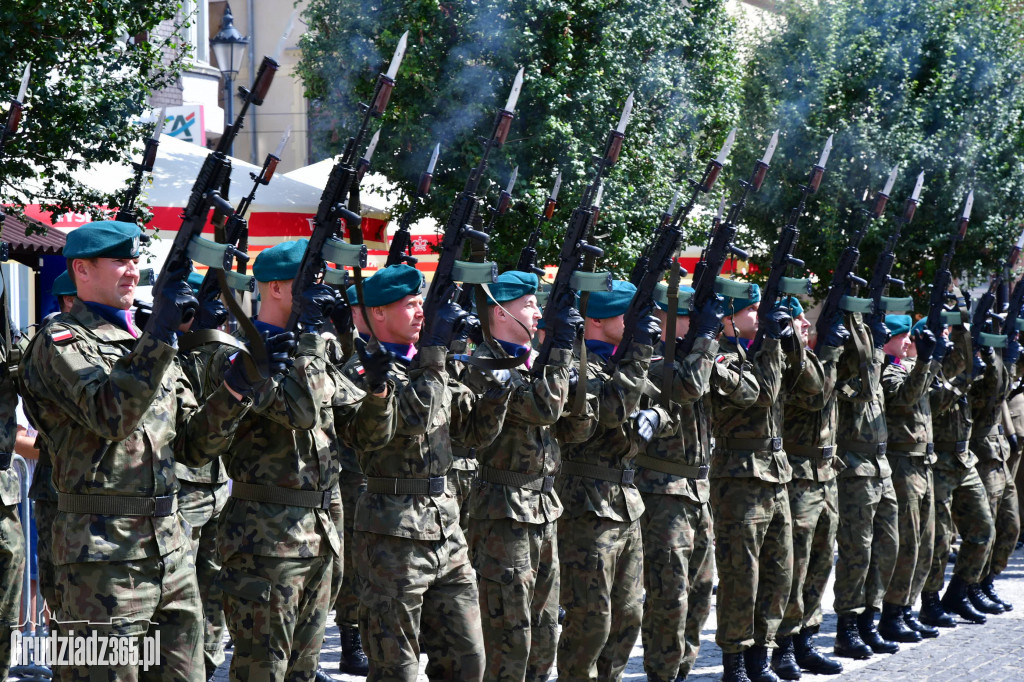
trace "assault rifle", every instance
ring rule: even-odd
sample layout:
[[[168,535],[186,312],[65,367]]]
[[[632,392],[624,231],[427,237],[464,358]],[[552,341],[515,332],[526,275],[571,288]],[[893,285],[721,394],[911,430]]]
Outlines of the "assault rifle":
[[[950,239],[950,244],[935,274],[929,304],[929,310],[927,318],[927,327],[935,335],[936,339],[940,339],[942,334],[944,325],[943,316],[948,290],[952,283],[951,263],[958,244],[964,239],[969,222],[971,210],[973,203],[973,189],[968,196],[964,210]]]
[[[494,206],[489,206],[490,218],[486,226],[481,230],[483,234],[487,235],[488,239],[483,241],[475,240],[471,241],[469,262],[478,263],[483,263],[487,261],[489,239],[493,232],[494,226],[497,218],[506,214],[511,203],[511,194],[518,175],[518,165],[513,170],[506,188],[500,192],[497,202]],[[471,287],[462,287],[458,300],[459,304],[464,310],[472,311]],[[486,298],[477,298],[478,310],[485,339],[490,337],[488,322],[483,314]]]
[[[798,205],[792,210],[788,222],[783,228],[773,256],[770,272],[764,287],[761,304],[758,309],[758,330],[749,351],[752,355],[760,346],[776,303],[781,298],[783,281],[790,265],[802,269],[805,265],[804,261],[795,257],[793,253],[799,234],[798,223],[804,211],[807,198],[817,192],[824,174],[826,164],[832,148],[833,136],[830,135],[818,162],[812,167],[807,183],[801,187],[801,195]]]
[[[537,266],[537,252],[536,248],[545,224],[550,221],[557,205],[557,199],[561,185],[561,171],[556,177],[553,187],[542,210],[537,216],[537,221],[533,230],[530,234],[527,242],[521,252],[520,257],[516,270],[523,272],[530,272],[542,277],[546,272]]]
[[[1008,345],[1016,341],[1018,337],[1018,333],[1017,322],[1021,315],[1022,306],[1024,306],[1024,278],[1017,281],[1009,298],[1009,306],[1004,324],[1004,332],[1006,336]],[[1024,242],[1024,234],[1018,242],[1018,249]]]
[[[886,310],[883,300],[887,288],[891,283],[904,287],[904,281],[890,275],[895,262],[895,249],[903,227],[910,223],[914,216],[923,184],[923,174],[918,176],[917,182],[911,196],[906,200],[902,214],[896,221],[896,225],[894,229],[876,260],[868,286],[868,297],[872,303],[872,319],[884,319]],[[887,195],[891,191],[898,165],[894,169],[883,193]]]
[[[411,223],[414,217],[418,203],[429,193],[433,175],[439,155],[439,144],[437,144],[432,154],[426,170],[420,176],[416,192],[408,208],[399,220],[398,228],[392,240],[385,267],[404,263],[415,266],[419,260],[412,256]]]
[[[115,220],[123,222],[138,223],[138,212],[135,203],[141,191],[143,174],[152,172],[154,166],[159,143],[159,138],[165,123],[165,110],[161,108],[153,133],[146,141],[141,162],[132,162],[135,173],[132,183],[121,204]]]
[[[12,343],[13,332],[9,314],[8,297],[8,287],[0,272],[0,310],[2,314],[0,321],[0,343],[2,343],[3,361],[9,371],[15,372],[20,361],[20,354],[17,349],[17,345]],[[17,96],[11,99],[6,123],[0,134],[0,156],[12,137],[17,133],[23,113],[25,99],[31,68],[30,62],[25,67]],[[5,242],[0,242],[0,261],[6,262],[9,258],[9,244]],[[6,218],[6,213],[0,210],[0,235]]]
[[[973,341],[976,348],[983,346],[995,346],[994,341],[987,336],[983,336],[985,327],[991,318],[996,317],[992,311],[998,289],[1009,276],[1015,267],[1024,244],[1024,232],[1021,237],[1011,250],[1009,256],[1001,265],[991,280],[989,288],[979,299],[972,317],[971,325]],[[1009,335],[1010,331],[1008,319],[1003,332]],[[1013,312],[1011,306],[1007,317]]]
[[[361,306],[363,302],[361,268],[366,266],[366,249],[363,244],[358,195],[359,184],[369,165],[379,137],[379,131],[373,137],[364,154],[358,156],[372,119],[382,116],[390,99],[399,67],[405,54],[408,37],[407,31],[401,36],[386,73],[378,75],[373,94],[369,104],[361,103],[363,117],[355,135],[349,138],[342,156],[334,165],[320,199],[308,245],[298,268],[292,291],[292,310],[286,329],[298,331],[298,320],[302,313],[304,292],[310,287],[322,281],[327,271],[326,249],[331,249],[335,263],[353,266],[357,296]],[[340,220],[344,220],[350,234],[352,249],[347,249],[334,237],[338,234]]]

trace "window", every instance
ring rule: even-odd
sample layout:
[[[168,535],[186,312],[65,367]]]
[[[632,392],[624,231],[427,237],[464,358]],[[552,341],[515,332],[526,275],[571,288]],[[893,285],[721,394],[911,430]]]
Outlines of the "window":
[[[183,12],[189,23],[186,34],[189,43],[192,47],[194,59],[205,64],[209,64],[209,9],[207,0],[183,0]]]

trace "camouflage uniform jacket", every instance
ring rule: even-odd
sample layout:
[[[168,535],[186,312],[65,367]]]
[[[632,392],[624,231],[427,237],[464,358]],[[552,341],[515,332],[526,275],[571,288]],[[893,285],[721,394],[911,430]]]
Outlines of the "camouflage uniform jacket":
[[[103,319],[77,299],[69,313],[59,315],[45,331],[39,332],[30,344],[23,362],[22,384],[26,411],[39,431],[39,437],[53,457],[55,487],[60,493],[144,497],[175,495],[179,486],[173,469],[176,456],[196,466],[225,451],[249,401],[239,402],[221,385],[199,409],[190,387],[175,362],[176,349],[144,334],[137,340],[127,331]],[[53,527],[55,565],[79,562],[120,561],[165,555],[189,542],[180,513],[169,516],[114,516],[59,512]]]
[[[219,348],[219,344],[206,344],[187,353],[179,353],[177,359],[181,370],[189,382],[197,401],[202,402],[205,398],[208,390],[215,390],[221,377],[216,377],[217,382],[210,386],[206,386],[206,367],[215,351]],[[188,466],[181,462],[175,462],[175,473],[179,480],[211,485],[227,483],[228,477],[223,461],[220,457],[216,457],[210,461],[198,467]]]
[[[983,374],[974,381],[970,390],[969,399],[974,420],[970,442],[970,448],[980,461],[1006,461],[1009,456],[1009,445],[1003,433],[1002,420],[1002,405],[1009,392],[1012,379],[1010,368],[1006,368],[999,350],[988,352],[984,348],[981,355],[985,367]]]
[[[328,362],[344,373],[345,362],[349,359],[345,356],[343,343],[338,338],[325,333],[324,337]],[[340,440],[337,444],[338,448],[338,462],[342,471],[362,474],[355,449],[347,442]],[[365,349],[366,342],[357,334],[353,332],[354,340],[351,341],[353,348],[357,347]],[[353,351],[352,356],[357,357],[357,353]]]
[[[821,482],[835,479],[844,466],[835,449],[838,408],[835,390],[837,383],[839,361],[842,351],[839,347],[823,345],[820,357],[814,355],[812,351],[804,350],[808,357],[815,357],[819,360],[822,371],[822,390],[817,393],[788,391],[784,404],[783,431],[784,447],[793,470],[793,478]],[[804,454],[813,449],[829,448],[833,448],[828,456]]]
[[[859,313],[847,315],[846,323],[851,336],[847,342],[840,360],[837,394],[839,402],[839,415],[837,433],[837,446],[846,468],[840,475],[845,476],[887,478],[891,476],[891,467],[885,454],[878,454],[877,446],[887,445],[888,435],[884,410],[884,397],[880,382],[884,352],[874,347],[870,331],[863,322]]]
[[[970,390],[973,354],[971,335],[964,326],[953,326],[950,336],[954,348],[944,357],[942,373],[931,389],[929,397],[933,419],[933,433],[937,456],[936,467],[952,470],[973,467],[977,462],[977,458],[966,445],[970,440],[973,422],[968,394]],[[959,449],[956,443],[963,443]]]
[[[383,478],[418,479],[447,476],[452,466],[452,443],[468,447],[480,447],[491,442],[502,429],[506,411],[507,391],[496,397],[478,396],[458,382],[450,379],[445,361],[446,349],[438,346],[422,348],[411,362],[400,357],[392,362],[389,378],[394,382],[397,417],[396,435],[386,446],[374,452],[355,447],[361,468],[368,477]],[[357,501],[354,530],[423,540],[438,540],[448,537],[459,525],[459,509],[450,485],[438,496],[405,494],[363,493]],[[356,355],[347,362],[344,373],[358,385],[363,386],[361,361]]]
[[[649,374],[651,383],[661,391],[667,371],[672,373],[671,396],[671,419],[647,445],[643,454],[654,459],[663,460],[670,466],[676,464],[692,467],[708,466],[710,462],[710,430],[704,398],[709,390],[715,355],[718,351],[718,341],[698,336],[690,353],[681,361],[659,356],[653,357]],[[710,493],[710,484],[707,477],[700,479],[677,475],[641,465],[635,479],[636,487],[643,493],[678,495],[698,504],[707,503]],[[649,407],[653,400],[645,395],[641,401],[641,407]],[[657,350],[664,352],[664,344]]]
[[[455,360],[453,356],[466,354],[470,352],[469,341],[462,339],[456,339],[450,346],[451,355],[448,360],[448,369],[449,377],[459,382],[464,382],[467,366],[463,363]],[[457,470],[468,471],[477,471],[480,465],[475,448],[467,447],[457,444],[452,444],[453,461],[452,468]]]
[[[894,456],[913,456],[924,457],[926,464],[933,464],[936,458],[933,452],[928,452],[928,444],[934,444],[929,389],[941,374],[941,362],[929,359],[922,361],[907,359],[898,361],[894,358],[887,357],[887,363],[883,370],[881,381],[885,403],[888,438],[888,450]]]
[[[639,447],[630,417],[637,408],[646,383],[654,347],[634,342],[615,370],[597,353],[588,353],[587,380],[587,395],[596,398],[595,427],[590,438],[583,442],[563,443],[563,459],[616,470],[632,470]],[[565,515],[573,519],[590,514],[620,522],[636,521],[645,509],[639,492],[634,485],[562,473],[555,482],[559,497],[565,507]],[[662,411],[659,416],[662,424],[667,423],[667,415]]]
[[[18,381],[16,375],[12,374],[8,368],[4,359],[0,356],[0,422],[4,426],[0,440],[0,453],[13,454],[17,431]],[[9,465],[4,468],[0,469],[0,502],[4,506],[17,505],[21,500],[21,494],[18,474],[14,467]]]
[[[240,423],[226,463],[233,482],[310,491],[330,491],[338,486],[338,443],[340,438],[368,451],[383,447],[395,433],[395,409],[391,389],[384,398],[362,392],[326,360],[325,341],[322,335],[301,333],[293,367],[286,373],[264,381],[255,394],[253,408]],[[238,554],[286,557],[307,557],[341,553],[342,545],[329,510],[231,498],[222,514],[218,532],[218,547],[223,559]],[[226,345],[216,353],[210,367],[224,367],[236,350]]]

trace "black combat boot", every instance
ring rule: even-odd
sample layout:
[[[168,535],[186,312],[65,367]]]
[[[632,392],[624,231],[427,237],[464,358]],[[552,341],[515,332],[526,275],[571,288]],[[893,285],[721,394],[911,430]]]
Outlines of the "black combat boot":
[[[317,669],[316,669],[314,678],[314,682],[335,682],[335,678],[325,671],[323,668],[318,665]]]
[[[923,639],[921,634],[907,626],[903,619],[903,614],[901,605],[883,602],[882,614],[877,629],[881,637],[887,640],[896,642],[913,643],[919,642]]]
[[[981,581],[981,586],[982,590],[986,596],[994,602],[1001,605],[1006,612],[1013,611],[1013,605],[1008,602],[997,593],[994,587],[994,578],[991,574]]]
[[[838,618],[837,631],[834,649],[835,656],[864,660],[872,657],[872,649],[862,640],[857,627],[857,614],[840,614]]]
[[[813,645],[813,638],[817,629],[805,628],[793,637],[795,660],[801,668],[813,674],[824,675],[833,675],[842,673],[843,669],[841,663],[827,658]]]
[[[878,653],[893,654],[899,651],[899,645],[895,642],[889,641],[883,638],[879,633],[874,622],[874,618],[876,611],[867,607],[866,610],[857,616],[857,627],[862,640],[871,648],[874,653]]]
[[[339,627],[342,652],[340,662],[340,673],[365,677],[368,673],[368,660],[362,648],[360,634],[357,627],[348,625]]]
[[[926,625],[919,621],[914,615],[911,606],[902,606],[902,614],[904,623],[910,628],[920,634],[922,638],[935,638],[939,636],[939,632],[937,628]]]
[[[951,579],[945,593],[941,599],[941,607],[948,613],[954,613],[969,622],[977,624],[984,624],[987,620],[986,616],[976,610],[971,603],[967,595],[968,586],[960,577],[954,574]]]
[[[780,682],[778,676],[774,673],[769,665],[769,660],[767,647],[763,646],[752,646],[744,652],[745,667],[749,678],[752,682]]]
[[[747,675],[743,653],[723,653],[723,661],[724,671],[720,682],[752,682]]]
[[[779,678],[786,680],[797,680],[801,679],[801,671],[795,657],[794,644],[793,637],[781,637],[777,639],[777,647],[773,650],[771,658],[771,666]]]
[[[983,613],[996,615],[1004,612],[1003,606],[993,601],[983,592],[979,583],[968,585],[967,594],[970,602],[976,610]]]
[[[956,628],[956,622],[952,615],[946,612],[940,602],[938,592],[922,592],[922,605],[920,611],[920,622],[926,625],[947,628]]]

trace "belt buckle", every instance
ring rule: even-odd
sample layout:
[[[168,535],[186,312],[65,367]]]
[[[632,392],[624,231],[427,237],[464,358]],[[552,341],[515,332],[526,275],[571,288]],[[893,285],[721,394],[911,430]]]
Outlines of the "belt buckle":
[[[934,454],[935,449],[934,444],[934,443],[929,442],[931,443],[927,443],[926,448],[926,454],[929,455]]]
[[[446,486],[446,477],[440,476],[442,477],[431,477],[428,479],[429,483],[429,496],[436,496],[444,494]]]
[[[887,451],[887,443],[878,443],[876,447],[877,449],[876,455],[885,455]]]
[[[153,498],[155,503],[153,516],[158,517],[163,517],[170,516],[173,512],[175,496],[171,495],[166,496],[161,496]]]
[[[834,454],[835,446],[826,446],[821,449],[821,460],[827,460],[832,458]]]
[[[541,491],[546,493],[553,491],[555,477],[553,476],[544,476]]]
[[[322,498],[320,506],[321,510],[329,510],[331,503],[332,495],[331,491],[322,491]]]
[[[697,480],[703,480],[708,478],[709,470],[710,469],[709,465],[701,465],[697,467]]]
[[[626,469],[621,472],[621,484],[626,485],[633,485],[635,471],[632,469]]]
[[[770,439],[770,448],[772,452],[776,452],[782,450],[782,437],[774,437]]]

